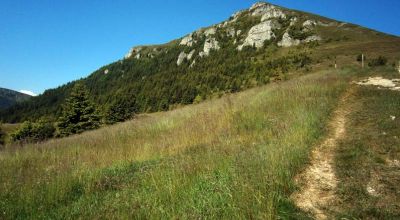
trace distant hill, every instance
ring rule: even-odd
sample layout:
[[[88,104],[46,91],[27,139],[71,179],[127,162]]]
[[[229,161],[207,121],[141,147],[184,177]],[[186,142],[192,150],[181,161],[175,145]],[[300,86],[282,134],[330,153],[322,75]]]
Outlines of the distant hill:
[[[13,90],[2,88],[0,88],[0,109],[4,109],[9,107],[15,104],[29,99],[32,96],[22,93]]]
[[[337,66],[361,64],[355,60],[358,54],[364,53],[369,60],[384,55],[388,60],[388,65],[395,65],[400,57],[400,38],[355,25],[304,12],[288,9],[260,1],[247,9],[235,13],[225,21],[190,33],[183,37],[161,45],[134,46],[124,57],[113,63],[103,66],[85,78],[79,80],[89,88],[92,100],[103,110],[115,103],[123,102],[136,112],[147,112],[162,111],[202,100],[220,96],[224,94],[243,90],[270,82],[286,79],[289,73],[298,72],[304,73],[312,69],[333,68],[337,62]],[[16,105],[0,113],[0,119],[10,122],[15,122],[38,118],[44,116],[57,118],[61,111],[61,106],[77,80],[54,89],[48,90],[27,102]]]

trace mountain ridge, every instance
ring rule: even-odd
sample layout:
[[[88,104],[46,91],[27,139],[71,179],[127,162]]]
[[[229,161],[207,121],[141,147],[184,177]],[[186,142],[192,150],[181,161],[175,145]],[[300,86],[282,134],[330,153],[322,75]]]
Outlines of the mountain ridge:
[[[29,99],[31,96],[27,94],[12,90],[11,89],[3,88],[0,87],[0,109],[8,108],[9,107],[19,102],[21,102]]]
[[[89,89],[92,98],[100,107],[103,112],[115,102],[124,102],[129,104],[135,113],[161,111],[219,96],[226,93],[235,92],[273,81],[286,79],[293,72],[305,72],[311,68],[330,67],[335,62],[345,65],[356,65],[354,57],[360,53],[366,53],[368,57],[383,55],[387,56],[390,62],[395,62],[399,57],[400,38],[359,26],[312,14],[286,8],[263,2],[259,2],[246,9],[235,13],[227,20],[195,31],[165,44],[136,46],[131,48],[124,58],[99,68],[87,77],[80,80],[73,81],[54,89],[46,90],[42,95],[3,111],[1,119],[10,122],[17,122],[31,118],[35,119],[50,115],[56,120],[61,110],[61,105],[76,81],[82,81]]]

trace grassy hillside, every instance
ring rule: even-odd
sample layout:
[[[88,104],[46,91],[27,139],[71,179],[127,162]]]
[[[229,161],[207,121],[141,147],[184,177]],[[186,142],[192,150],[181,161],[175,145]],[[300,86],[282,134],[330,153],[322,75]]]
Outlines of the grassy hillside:
[[[0,153],[0,219],[31,218],[113,218],[117,216],[121,218],[220,218],[224,219],[253,218],[274,219],[279,218],[306,218],[305,214],[295,208],[289,197],[295,189],[293,177],[307,162],[310,149],[325,132],[325,125],[340,96],[347,87],[351,74],[349,69],[319,72],[287,81],[257,88],[167,112],[140,115],[134,120],[67,138],[53,140],[40,144],[27,145],[20,149],[16,146],[10,146]]]

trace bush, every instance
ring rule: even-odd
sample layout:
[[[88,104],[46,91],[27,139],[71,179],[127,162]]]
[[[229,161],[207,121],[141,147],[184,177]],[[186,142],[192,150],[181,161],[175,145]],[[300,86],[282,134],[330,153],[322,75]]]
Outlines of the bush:
[[[382,66],[386,65],[387,61],[387,58],[382,56],[378,56],[380,57],[371,60],[368,64],[370,67],[378,66]]]
[[[1,124],[0,125],[0,145],[4,145],[5,141],[5,133],[2,129]]]
[[[362,62],[362,57],[363,55],[361,54],[357,55],[356,61],[357,60],[358,62]],[[364,61],[366,60],[366,56],[364,54]]]
[[[34,123],[27,121],[22,124],[22,125],[18,130],[11,134],[11,137],[12,141],[17,142],[22,142],[26,143],[31,142],[38,142],[46,140],[51,138],[54,137],[55,128],[53,124],[52,123],[40,121],[36,123]]]

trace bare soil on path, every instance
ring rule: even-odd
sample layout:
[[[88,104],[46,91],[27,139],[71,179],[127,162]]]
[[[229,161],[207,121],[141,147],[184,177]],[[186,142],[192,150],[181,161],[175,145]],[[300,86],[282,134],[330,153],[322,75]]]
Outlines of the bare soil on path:
[[[338,107],[335,111],[332,118],[329,123],[328,132],[329,130],[327,137],[311,152],[310,165],[296,177],[296,182],[301,186],[300,190],[292,195],[292,199],[298,207],[304,211],[312,214],[317,219],[329,219],[329,213],[334,208],[337,201],[335,194],[338,182],[335,172],[334,163],[335,165],[335,149],[338,142],[346,134],[346,123],[348,112],[345,107],[352,92],[352,89],[348,89],[340,100]]]

